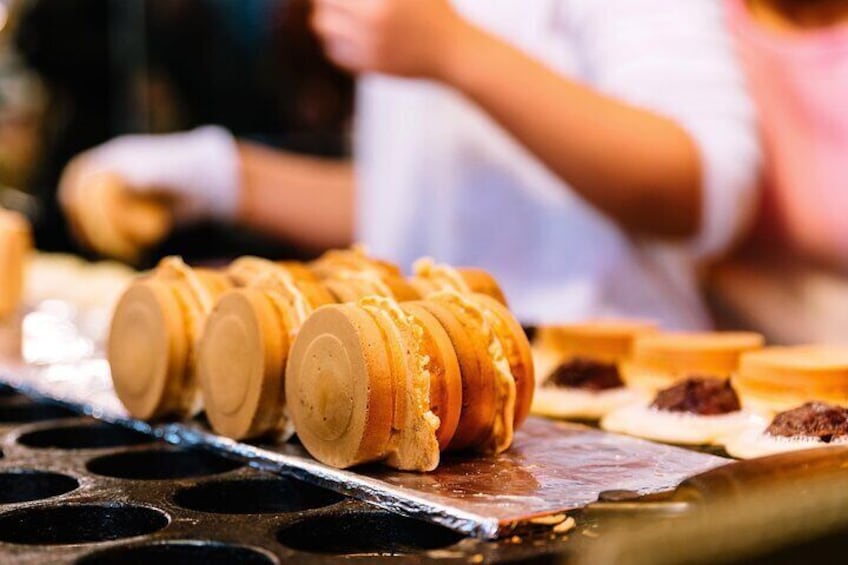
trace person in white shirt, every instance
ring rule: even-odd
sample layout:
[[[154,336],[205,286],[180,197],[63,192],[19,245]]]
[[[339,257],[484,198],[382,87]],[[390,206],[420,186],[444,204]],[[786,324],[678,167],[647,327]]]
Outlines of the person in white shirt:
[[[720,4],[712,0],[532,0],[316,0],[313,21],[331,60],[359,75],[353,167],[285,154],[238,142],[216,127],[181,134],[119,138],[78,157],[62,184],[77,191],[89,172],[106,170],[123,176],[132,190],[165,192],[175,196],[177,219],[215,218],[245,223],[303,244],[324,247],[360,241],[375,255],[407,265],[420,256],[487,268],[500,280],[518,317],[529,324],[612,316],[653,318],[668,328],[701,328],[710,324],[697,290],[697,266],[726,249],[746,226],[754,208],[759,155],[753,112],[724,27]]]

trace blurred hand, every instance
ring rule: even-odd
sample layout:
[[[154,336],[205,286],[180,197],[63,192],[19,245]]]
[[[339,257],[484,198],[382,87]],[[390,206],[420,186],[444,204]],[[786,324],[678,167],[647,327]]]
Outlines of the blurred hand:
[[[102,178],[109,177],[133,193],[160,197],[172,206],[172,214],[176,222],[183,225],[209,219],[226,221],[234,218],[237,211],[240,187],[238,150],[234,138],[220,127],[209,126],[182,133],[163,135],[131,135],[119,137],[75,157],[66,168],[60,181],[59,200],[66,212],[87,203],[87,192],[92,191]]]
[[[72,231],[79,242],[100,254],[136,264],[146,250],[161,242],[171,230],[173,223],[184,225],[207,219],[231,220],[237,212],[240,188],[239,154],[234,139],[227,131],[216,127],[204,127],[185,133],[162,135],[136,135],[119,137],[74,158],[66,168],[60,181],[58,197]]]
[[[313,26],[323,41],[328,58],[340,66],[354,72],[376,72],[408,77],[439,78],[451,48],[469,27],[453,9],[448,0],[316,0],[312,21]]]

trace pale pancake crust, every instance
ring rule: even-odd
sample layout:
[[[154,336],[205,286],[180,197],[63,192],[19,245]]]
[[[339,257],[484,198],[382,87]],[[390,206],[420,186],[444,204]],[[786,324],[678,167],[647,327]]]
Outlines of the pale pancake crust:
[[[316,459],[332,466],[344,468],[379,459],[387,451],[392,431],[394,386],[390,355],[379,328],[370,315],[354,305],[330,305],[319,308],[303,325],[293,345],[287,365],[285,386],[289,410],[302,443]]]
[[[283,377],[288,350],[288,330],[267,294],[255,289],[237,289],[223,295],[209,316],[199,348],[198,370],[207,416],[215,432],[234,439],[244,439],[264,435],[276,430],[281,420],[284,403]]]

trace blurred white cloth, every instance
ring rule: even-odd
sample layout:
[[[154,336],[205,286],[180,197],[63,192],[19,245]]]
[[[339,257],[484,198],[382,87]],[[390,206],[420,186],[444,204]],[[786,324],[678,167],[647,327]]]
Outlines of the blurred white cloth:
[[[632,316],[652,318],[669,328],[704,328],[710,324],[696,285],[697,263],[723,251],[748,223],[755,204],[755,180],[760,158],[753,112],[722,21],[721,3],[711,0],[532,0],[456,0],[455,4],[469,19],[501,36],[566,75],[639,106],[648,108],[674,119],[691,134],[700,149],[704,167],[703,231],[694,240],[673,244],[634,239],[576,195],[484,113],[454,92],[433,83],[372,76],[360,80],[357,117],[358,237],[374,254],[407,265],[424,254],[455,265],[477,265],[491,270],[503,284],[514,311],[526,323],[559,322],[601,316]]]
[[[237,213],[240,185],[239,158],[235,140],[227,130],[216,126],[206,126],[185,132],[159,135],[127,135],[115,138],[81,155],[82,175],[92,175],[107,172],[119,175],[132,190],[139,192],[160,192],[173,198],[175,220],[182,225],[202,220],[211,219],[231,221]]]

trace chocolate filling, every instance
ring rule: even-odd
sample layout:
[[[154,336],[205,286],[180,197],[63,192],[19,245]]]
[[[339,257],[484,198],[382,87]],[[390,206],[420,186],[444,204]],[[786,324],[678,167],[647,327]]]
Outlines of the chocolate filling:
[[[651,406],[660,410],[674,412],[684,412],[706,416],[727,414],[741,409],[739,398],[730,383],[730,379],[724,379],[701,377],[691,377],[659,392],[656,396]]]
[[[823,442],[828,443],[836,438],[848,436],[848,409],[841,407],[818,402],[811,402],[794,409],[777,414],[765,432],[770,435],[784,437],[800,437],[817,438]]]
[[[623,387],[624,383],[620,377],[617,366],[582,358],[575,358],[558,366],[542,384],[546,387],[571,388],[592,391],[600,391]]]

